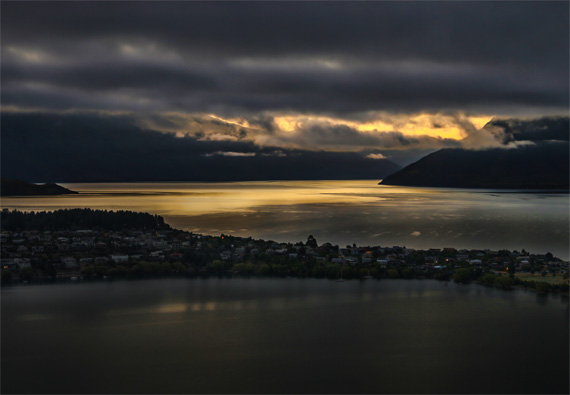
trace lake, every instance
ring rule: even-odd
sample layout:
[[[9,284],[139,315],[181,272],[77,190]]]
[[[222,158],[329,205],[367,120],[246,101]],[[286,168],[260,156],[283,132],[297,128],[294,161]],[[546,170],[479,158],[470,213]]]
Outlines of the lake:
[[[569,326],[568,297],[557,295],[542,296],[522,289],[507,291],[474,284],[460,285],[429,280],[360,280],[339,282],[313,279],[195,278],[2,287],[2,321],[2,393],[543,393],[569,393]]]
[[[48,210],[77,207],[142,211],[162,215],[171,226],[199,233],[217,235],[221,233],[286,242],[305,241],[310,233],[321,243],[328,242],[342,246],[349,244],[381,246],[397,245],[420,249],[450,247],[474,249],[525,249],[533,253],[551,253],[563,259],[569,259],[569,194],[561,192],[497,190],[466,190],[446,188],[423,188],[386,186],[378,185],[376,180],[357,181],[299,181],[204,183],[185,182],[175,183],[115,183],[61,184],[81,194],[49,197],[2,198],[2,207],[26,210]]]

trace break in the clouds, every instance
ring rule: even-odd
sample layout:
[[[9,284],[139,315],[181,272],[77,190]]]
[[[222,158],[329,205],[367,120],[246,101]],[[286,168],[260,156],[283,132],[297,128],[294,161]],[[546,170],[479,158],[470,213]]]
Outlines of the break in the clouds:
[[[567,112],[569,92],[568,2],[209,2],[1,2],[2,105],[5,112],[99,113],[128,114],[139,127],[205,142],[247,143],[261,148],[342,151],[385,150],[374,155],[401,150],[422,152],[447,147],[481,148],[509,144],[500,133],[479,129],[494,117],[557,115]],[[232,155],[232,149],[212,156]]]

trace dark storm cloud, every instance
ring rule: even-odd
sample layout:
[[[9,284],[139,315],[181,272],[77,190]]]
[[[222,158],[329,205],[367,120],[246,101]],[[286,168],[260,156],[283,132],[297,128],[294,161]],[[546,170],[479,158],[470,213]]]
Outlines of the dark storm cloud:
[[[70,108],[116,110],[209,112],[228,115],[257,114],[266,111],[336,114],[351,118],[368,111],[432,111],[447,110],[509,112],[539,111],[560,112],[568,107],[568,2],[435,2],[281,3],[111,2],[97,3],[75,2],[2,2],[2,105],[66,110]]]
[[[502,143],[508,143],[514,141],[530,141],[534,142],[547,141],[570,141],[570,123],[568,117],[550,117],[548,118],[542,118],[531,120],[509,119],[501,119],[493,120],[485,127],[488,128],[498,127],[502,129],[504,137]]]
[[[135,119],[130,116],[91,114],[16,113],[3,113],[1,118],[2,136],[1,157],[2,177],[10,179],[22,179],[35,182],[123,181],[214,181],[304,179],[379,179],[400,169],[398,165],[386,160],[368,159],[364,153],[311,151],[270,147],[261,148],[248,141],[206,141],[193,137],[179,137],[137,127]]]
[[[98,39],[142,39],[155,40],[188,55],[198,53],[215,58],[230,56],[270,56],[294,54],[346,54],[355,53],[368,58],[426,58],[443,61],[460,59],[478,63],[544,63],[548,67],[557,67],[544,61],[559,59],[550,49],[566,50],[567,37],[561,37],[568,25],[567,16],[568,5],[561,2],[471,3],[429,2],[334,4],[310,3],[190,3],[186,2],[54,3],[45,2],[32,4],[4,3],[2,7],[4,36],[13,43],[39,42],[66,49],[66,44]],[[529,54],[534,54],[535,61],[529,60]]]

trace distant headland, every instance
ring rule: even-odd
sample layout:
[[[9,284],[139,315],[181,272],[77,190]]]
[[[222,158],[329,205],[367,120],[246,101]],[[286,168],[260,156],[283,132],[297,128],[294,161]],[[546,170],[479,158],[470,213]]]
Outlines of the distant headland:
[[[78,194],[78,192],[70,190],[54,183],[48,183],[39,185],[20,180],[9,180],[1,178],[0,181],[0,196],[25,196],[48,195]]]
[[[567,142],[556,143],[543,143],[519,147],[518,149],[506,149],[498,148],[485,150],[443,149],[428,155],[414,163],[382,180],[380,185],[416,186],[423,187],[480,188],[489,189],[544,189],[569,190],[569,170],[568,165],[569,155]]]

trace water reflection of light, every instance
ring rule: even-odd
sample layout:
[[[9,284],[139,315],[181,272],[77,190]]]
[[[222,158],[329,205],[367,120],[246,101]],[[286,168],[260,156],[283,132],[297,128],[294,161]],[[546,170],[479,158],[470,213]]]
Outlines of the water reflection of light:
[[[459,248],[520,249],[521,244],[536,253],[551,252],[563,259],[568,257],[568,194],[531,195],[520,191],[504,194],[499,191],[481,190],[466,191],[441,188],[420,188],[377,185],[377,180],[355,181],[299,181],[212,183],[136,183],[114,184],[64,184],[68,188],[79,191],[80,195],[45,196],[30,198],[2,198],[3,208],[37,211],[79,207],[90,207],[95,209],[143,211],[164,216],[166,221],[174,227],[205,234],[229,233],[238,236],[271,239],[286,242],[305,240],[308,234],[312,234],[321,242],[343,245],[354,242],[358,244],[405,245],[410,248],[440,248],[452,245]],[[409,235],[412,231],[421,232],[422,238]]]
[[[20,316],[20,319],[24,321],[40,321],[47,320],[51,318],[49,315],[45,314],[24,314]]]
[[[187,311],[187,307],[185,304],[181,303],[178,303],[174,304],[166,304],[158,306],[156,310],[159,313],[181,313]]]

